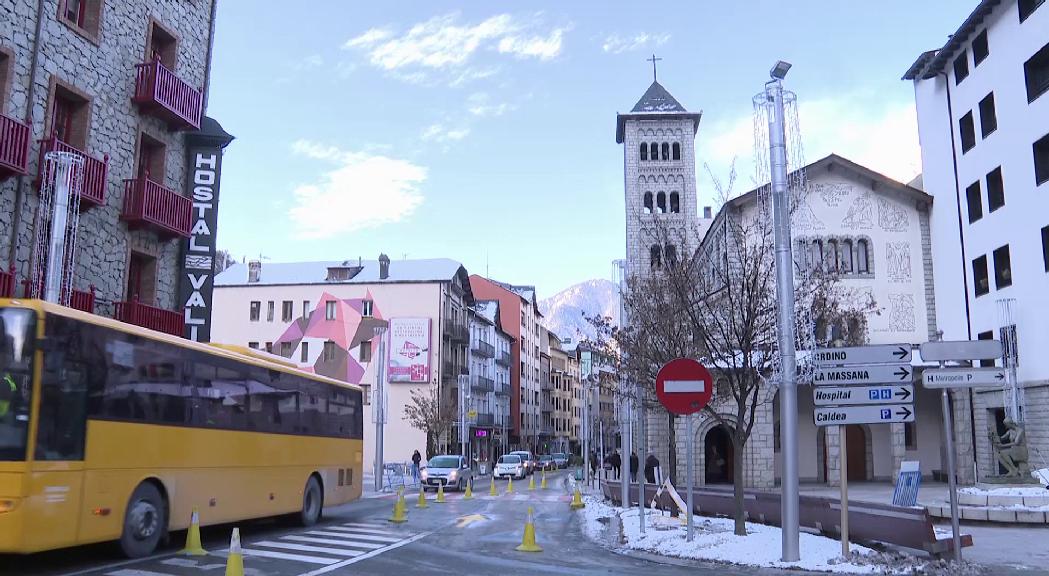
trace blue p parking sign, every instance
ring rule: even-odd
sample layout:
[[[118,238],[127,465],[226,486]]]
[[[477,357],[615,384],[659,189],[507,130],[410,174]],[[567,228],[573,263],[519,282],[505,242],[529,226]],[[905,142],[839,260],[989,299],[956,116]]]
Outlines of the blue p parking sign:
[[[880,416],[882,420],[887,420],[892,418],[892,413],[891,409],[881,409],[880,412]]]

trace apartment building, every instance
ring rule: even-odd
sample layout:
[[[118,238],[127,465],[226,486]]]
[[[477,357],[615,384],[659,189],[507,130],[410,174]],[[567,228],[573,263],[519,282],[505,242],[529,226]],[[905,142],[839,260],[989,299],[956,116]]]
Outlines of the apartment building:
[[[480,461],[489,463],[488,470],[497,456],[508,451],[510,426],[510,354],[512,338],[500,328],[499,302],[495,300],[478,300],[469,313],[471,339],[469,351],[470,385],[470,408],[473,412],[470,440],[472,457]]]
[[[914,84],[923,166],[923,187],[934,199],[931,221],[937,324],[945,340],[1000,339],[1006,346],[1005,367],[1014,367],[1019,394],[1013,394],[1011,385],[954,394],[953,400],[964,409],[956,421],[975,427],[977,473],[980,478],[1000,472],[989,441],[989,432],[1003,433],[1006,416],[1024,423],[1032,464],[1049,465],[1049,356],[1049,333],[1043,320],[1049,307],[1049,36],[1049,8],[1043,0],[983,0],[940,48],[921,54],[903,76]]]
[[[0,258],[0,296],[40,296],[48,260],[63,257],[62,302],[74,307],[182,336],[184,329],[180,280],[186,246],[195,218],[190,184],[195,169],[187,152],[217,136],[208,185],[216,189],[221,150],[232,138],[205,115],[216,0],[116,2],[93,0],[10,0],[0,7],[0,148]],[[46,240],[56,207],[64,204],[69,198],[69,229],[62,244],[50,245]],[[212,245],[191,262],[210,278]],[[213,234],[215,202],[206,204]],[[56,246],[65,253],[50,255]]]

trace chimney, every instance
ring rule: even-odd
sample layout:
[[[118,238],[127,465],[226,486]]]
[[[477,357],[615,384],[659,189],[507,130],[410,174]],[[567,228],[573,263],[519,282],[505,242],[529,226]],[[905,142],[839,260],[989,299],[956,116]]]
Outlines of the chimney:
[[[248,263],[248,283],[256,283],[260,281],[261,271],[261,260],[250,260]]]
[[[387,279],[389,276],[389,272],[390,260],[388,256],[384,254],[380,254],[379,259],[379,278],[383,280]]]
[[[703,215],[704,219],[711,219],[712,217],[712,208],[709,206],[705,206],[703,210]]]

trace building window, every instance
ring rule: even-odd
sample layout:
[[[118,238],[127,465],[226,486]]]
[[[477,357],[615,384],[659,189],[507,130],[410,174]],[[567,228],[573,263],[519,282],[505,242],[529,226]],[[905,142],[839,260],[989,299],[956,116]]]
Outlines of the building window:
[[[253,342],[248,342],[248,347],[251,349],[255,349],[256,351],[259,347],[259,342],[255,341],[251,341]]]
[[[673,160],[681,160],[681,148],[680,143],[674,142],[672,145],[672,154]]]
[[[87,98],[60,84],[56,84],[52,95],[51,118],[50,127],[52,136],[73,147],[82,150],[86,149],[88,137],[90,114],[90,102]]]
[[[978,340],[993,340],[993,331],[988,330],[978,334]],[[995,360],[991,359],[989,360],[980,360],[979,362],[981,367],[995,367]]]
[[[1045,0],[1018,0],[1018,10],[1020,23],[1024,21],[1039,7],[1043,4]]]
[[[359,362],[370,362],[372,357],[372,345],[371,341],[362,341],[359,346]]]
[[[272,353],[273,351],[273,343],[271,342],[266,342],[265,345],[265,349],[267,353]]]
[[[973,223],[982,218],[982,197],[981,193],[980,182],[976,181],[966,188],[966,195],[968,211],[968,219],[969,223]]]
[[[664,142],[661,146],[662,154],[661,159],[665,161],[670,159],[670,150],[669,143]]]
[[[662,214],[666,213],[666,194],[663,192],[658,192],[656,199],[656,209],[657,213]]]
[[[163,184],[165,180],[166,146],[163,142],[143,132],[139,138],[138,168],[136,172],[137,178],[151,180],[158,183]]]
[[[1005,205],[1004,188],[1001,166],[987,174],[986,181],[988,200],[988,211],[993,212]]]
[[[309,361],[308,342],[304,340],[301,342],[300,349],[300,363],[306,363]]]
[[[334,321],[336,318],[336,301],[332,300],[325,301],[325,319],[328,321]]]
[[[649,144],[650,149],[649,156],[652,161],[658,160],[659,147],[658,144],[653,142]]]
[[[665,259],[668,266],[672,266],[677,262],[676,246],[671,244],[666,246],[665,251]]]
[[[90,37],[94,40],[98,36],[102,6],[102,0],[60,0],[59,5],[59,20]]]
[[[841,256],[842,273],[853,273],[853,245],[852,241],[847,239],[842,242]]]
[[[1049,44],[1046,44],[1024,64],[1024,68],[1028,101],[1032,102],[1036,99],[1049,88]]]
[[[640,157],[640,161],[648,161],[648,147],[646,143],[641,143],[639,147]]]
[[[661,268],[662,263],[660,249],[658,245],[654,245],[650,247],[650,267],[653,269],[657,269]]]
[[[680,198],[678,192],[671,192],[670,195],[670,213],[680,213]]]
[[[653,211],[653,196],[651,192],[646,192],[643,197],[643,214],[651,214]]]
[[[302,319],[308,319],[310,314],[310,301],[304,300],[302,303]]]
[[[1041,229],[1041,234],[1043,257],[1044,271],[1049,272],[1049,226],[1046,226]]]
[[[914,422],[906,422],[904,425],[905,447],[908,450],[917,450],[916,425]]]
[[[260,318],[261,305],[261,301],[251,301],[249,311],[249,321],[254,322],[258,322]]]
[[[827,259],[826,264],[826,270],[836,273],[839,272],[839,263],[838,258],[839,254],[838,249],[838,244],[837,240],[832,239],[828,241],[826,255]]]
[[[12,54],[7,52],[0,46],[0,102],[6,102],[8,97],[10,80],[12,76],[12,65],[13,59]],[[0,104],[0,113],[3,113],[3,106]]]
[[[823,259],[823,247],[822,240],[815,239],[811,241],[809,260],[810,268],[813,272],[822,269]]]
[[[149,35],[147,42],[147,61],[159,61],[162,65],[170,70],[175,71],[177,60],[177,41],[174,35],[166,30],[156,22],[152,22],[150,26]]]
[[[154,256],[132,251],[129,255],[127,271],[127,299],[140,302],[152,306],[156,297],[157,267],[157,260]]]
[[[953,67],[956,86],[968,76],[969,72],[967,56],[967,52],[963,51],[953,62]]]
[[[979,297],[989,292],[989,284],[987,264],[987,257],[984,255],[973,260],[972,265],[974,285],[975,296]]]
[[[1004,245],[994,250],[993,255],[996,289],[1000,290],[1012,284],[1009,245]]]
[[[981,127],[981,134],[984,139],[997,129],[997,124],[995,108],[994,92],[988,94],[985,98],[980,101],[979,108]]]
[[[288,322],[292,321],[293,311],[293,301],[282,301],[282,322]]]
[[[290,359],[294,351],[294,344],[291,342],[280,342],[280,356]]]
[[[331,362],[335,360],[336,354],[336,346],[335,342],[329,340],[324,342],[322,352],[323,361],[327,362]]]
[[[971,110],[963,116],[959,121],[959,127],[963,154],[975,146],[975,133],[973,115]]]
[[[869,252],[869,242],[865,239],[861,239],[857,241],[857,272],[861,274],[870,274],[870,263],[871,255]]]
[[[973,57],[974,61],[974,66],[978,66],[982,61],[986,59],[989,54],[987,35],[986,29],[973,39],[972,44]]]
[[[1035,168],[1036,184],[1039,185],[1049,180],[1049,133],[1033,144],[1033,152]]]
[[[373,314],[373,300],[362,300],[362,316],[367,317],[371,317]]]
[[[266,322],[273,322],[274,319],[275,305],[274,301],[267,301],[267,307]]]

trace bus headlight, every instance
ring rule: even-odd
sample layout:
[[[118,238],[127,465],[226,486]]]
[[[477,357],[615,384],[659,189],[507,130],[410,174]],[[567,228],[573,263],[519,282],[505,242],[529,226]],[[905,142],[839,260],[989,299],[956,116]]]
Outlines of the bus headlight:
[[[18,503],[18,499],[0,499],[0,513],[4,513],[13,511],[17,507]]]

